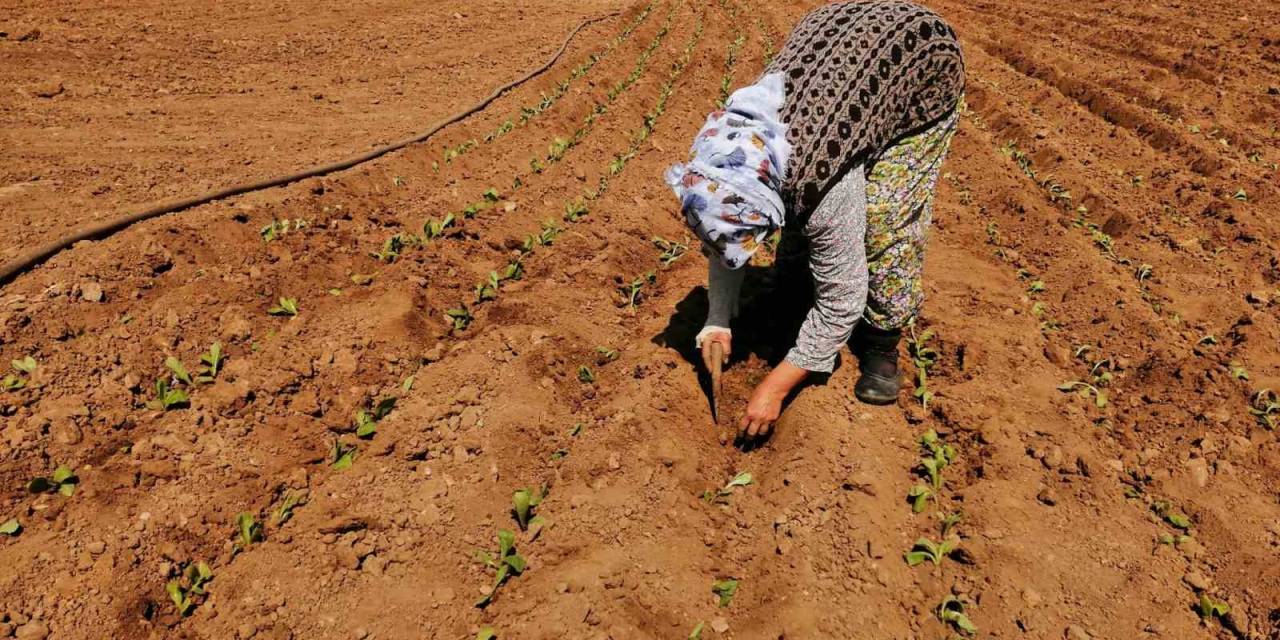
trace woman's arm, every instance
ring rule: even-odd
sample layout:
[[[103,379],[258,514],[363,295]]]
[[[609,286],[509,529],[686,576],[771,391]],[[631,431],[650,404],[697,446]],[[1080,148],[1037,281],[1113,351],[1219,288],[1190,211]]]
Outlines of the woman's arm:
[[[709,371],[712,367],[711,343],[719,343],[722,347],[722,362],[727,363],[731,352],[731,319],[738,314],[738,299],[746,269],[733,270],[723,266],[715,256],[709,256],[708,289],[708,315],[705,325],[695,338],[696,347],[701,350],[704,364]]]
[[[868,277],[865,248],[866,204],[865,177],[860,167],[855,167],[827,196],[813,213],[804,230],[810,246],[810,269],[815,282],[816,300],[800,331],[796,345],[782,362],[755,388],[739,428],[742,436],[751,439],[767,434],[780,414],[782,401],[812,372],[830,372],[839,351],[863,314],[867,295]]]
[[[795,347],[787,354],[786,361],[808,371],[826,373],[832,371],[836,357],[864,312],[868,289],[868,269],[865,249],[866,219],[866,182],[861,168],[854,168],[827,195],[813,213],[804,230],[810,245],[810,269],[815,282],[815,302],[799,332]]]

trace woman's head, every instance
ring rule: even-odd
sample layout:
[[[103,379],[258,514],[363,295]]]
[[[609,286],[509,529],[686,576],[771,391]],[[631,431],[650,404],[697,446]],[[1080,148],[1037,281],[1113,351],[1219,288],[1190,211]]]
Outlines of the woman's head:
[[[679,198],[686,222],[708,249],[733,270],[744,266],[766,236],[782,226],[784,213],[780,190],[790,149],[785,137],[785,127],[776,119],[783,100],[783,82],[779,73],[763,77],[757,84],[734,93],[723,110],[711,113],[692,146],[689,162],[671,167],[665,177]]]

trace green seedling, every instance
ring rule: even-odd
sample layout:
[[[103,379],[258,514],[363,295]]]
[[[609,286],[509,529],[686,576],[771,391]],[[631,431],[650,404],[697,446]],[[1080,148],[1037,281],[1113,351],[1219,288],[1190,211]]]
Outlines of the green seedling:
[[[1243,202],[1248,202],[1248,195],[1245,189],[1241,188],[1232,196],[1235,200]]]
[[[535,540],[546,525],[546,521],[542,516],[534,514],[533,510],[537,508],[547,496],[545,488],[536,493],[529,489],[523,488],[515,491],[512,498],[513,507],[512,511],[522,531],[527,531],[530,535],[530,541]]]
[[[1255,416],[1260,424],[1268,430],[1274,430],[1280,417],[1280,395],[1270,389],[1261,389],[1251,397],[1250,406],[1250,413]]]
[[[495,271],[491,271],[486,280],[476,285],[475,292],[477,304],[496,299],[498,295],[501,281],[499,274]]]
[[[527,566],[526,560],[515,551],[515,536],[513,532],[508,530],[500,530],[497,535],[499,550],[496,556],[482,550],[476,552],[477,560],[487,567],[495,570],[495,581],[491,590],[474,604],[478,608],[484,608],[488,606],[496,595],[499,588],[512,576],[517,576],[523,573]]]
[[[551,461],[557,461],[561,460],[566,457],[570,452],[566,449],[559,449],[550,454],[549,459]]]
[[[0,535],[15,537],[21,533],[22,527],[19,521],[15,518],[6,521],[0,524]]]
[[[444,311],[447,319],[452,325],[453,330],[458,331],[465,331],[470,325],[475,318],[464,304],[458,307]]]
[[[1135,276],[1141,286],[1146,283],[1144,282],[1153,275],[1153,268],[1150,264],[1145,264],[1140,265],[1135,272]]]
[[[524,272],[523,266],[521,258],[515,258],[505,267],[500,275],[500,281],[519,280],[523,278]]]
[[[1044,282],[1040,280],[1037,280],[1032,282],[1028,285],[1027,292],[1032,295],[1044,292],[1047,288]]]
[[[1180,511],[1174,510],[1171,504],[1164,500],[1158,500],[1151,503],[1151,509],[1169,524],[1183,531],[1189,531],[1192,526],[1191,518]]]
[[[11,365],[15,370],[28,375],[33,374],[38,367],[37,361],[32,356],[27,356],[21,359],[11,361]]]
[[[568,222],[576,222],[584,216],[588,214],[589,210],[585,202],[581,199],[576,199],[566,203],[563,219]]]
[[[59,465],[49,477],[37,477],[32,479],[27,486],[28,491],[33,494],[44,493],[57,493],[70,498],[75,491],[79,481],[73,470],[64,465]]]
[[[701,640],[702,636],[702,632],[705,626],[705,622],[699,622],[690,633],[687,640]]]
[[[156,381],[155,385],[156,397],[145,405],[149,408],[156,411],[166,411],[188,407],[190,402],[187,393],[177,388],[171,388],[168,380],[161,378]]]
[[[553,142],[548,148],[548,154],[547,158],[548,162],[556,162],[563,158],[568,149],[571,148],[573,143],[569,140],[560,137],[556,137]]]
[[[596,363],[601,366],[614,361],[619,358],[619,352],[606,346],[599,346],[596,350],[597,354]]]
[[[412,390],[414,385],[416,381],[416,376],[411,375],[402,382],[401,387],[402,391],[407,394]]]
[[[268,243],[280,238],[291,231],[304,229],[309,226],[309,222],[304,219],[285,219],[281,220],[273,219],[272,222],[261,228],[259,233],[264,242]]]
[[[293,517],[293,509],[304,502],[301,496],[290,491],[286,491],[279,507],[272,513],[272,521],[275,526],[280,526]]]
[[[382,400],[372,408],[358,410],[355,414],[356,436],[363,439],[371,438],[376,434],[377,424],[393,410],[397,401],[395,397],[389,397]]]
[[[445,230],[452,226],[456,219],[453,213],[448,213],[440,221],[433,218],[424,223],[423,230],[424,237],[428,240],[438,238],[444,234]]]
[[[533,173],[537,174],[541,174],[545,169],[541,159],[537,158],[530,159],[530,168]]]
[[[937,608],[937,617],[943,622],[951,625],[964,634],[973,635],[977,633],[977,628],[965,613],[965,604],[955,596],[947,596]]]
[[[659,236],[655,236],[652,240],[653,244],[661,251],[659,259],[663,267],[669,267],[680,258],[688,251],[688,247],[685,243],[667,240]]]
[[[656,281],[656,275],[652,272],[637,277],[628,284],[618,287],[618,291],[623,297],[629,309],[634,311],[638,305],[642,300],[642,291],[645,286],[654,284]]]
[[[1202,621],[1206,623],[1213,618],[1222,618],[1230,613],[1230,608],[1228,604],[1224,602],[1215,600],[1205,593],[1201,593],[1198,604],[1198,611]]]
[[[9,374],[2,379],[0,379],[0,390],[11,392],[20,390],[26,387],[27,384],[25,380],[17,376]]]
[[[198,563],[189,563],[182,572],[181,578],[169,581],[166,585],[166,589],[181,616],[189,615],[206,594],[204,586],[212,579],[213,575],[208,565],[202,561]]]
[[[186,368],[177,358],[170,356],[164,362],[165,367],[170,370],[175,379],[189,386],[194,384],[192,377]]]
[[[908,497],[912,505],[912,509],[913,513],[922,513],[927,507],[930,500],[936,498],[936,494],[930,485],[922,483],[917,483],[908,491]]]
[[[1103,410],[1108,404],[1108,398],[1106,393],[1093,385],[1080,381],[1067,381],[1057,387],[1059,391],[1068,392],[1075,392],[1083,398],[1093,397],[1096,407]]]
[[[247,512],[242,512],[237,515],[236,523],[237,525],[237,538],[236,545],[238,549],[242,550],[246,549],[253,543],[262,541],[264,538],[263,528],[261,524],[257,522],[253,515]]]
[[[495,640],[497,637],[496,631],[491,627],[484,627],[477,632],[476,640]]]
[[[938,566],[943,560],[959,547],[959,538],[947,538],[937,543],[922,537],[916,541],[911,550],[904,554],[904,558],[909,566],[916,566],[930,560],[934,566]]]
[[[295,298],[280,297],[276,306],[271,307],[268,311],[268,315],[279,316],[297,316],[299,312],[298,303]]]
[[[717,581],[713,584],[712,591],[718,598],[718,606],[722,608],[728,607],[739,586],[739,581],[735,579],[725,579],[727,580]]]
[[[358,286],[367,286],[373,283],[375,279],[375,275],[356,274],[352,274],[350,278],[352,283]]]
[[[626,161],[625,156],[616,156],[610,163],[608,166],[609,171],[609,175],[614,176],[618,175],[625,169]]]
[[[1230,376],[1238,380],[1247,381],[1250,379],[1250,375],[1248,371],[1241,363],[1234,361],[1229,363]]]
[[[387,238],[379,250],[369,255],[380,261],[386,263],[391,263],[398,259],[406,245],[405,237],[401,234],[396,234]]]
[[[734,489],[748,486],[753,484],[754,480],[752,474],[748,472],[741,472],[736,475],[720,489],[714,491],[710,490],[704,491],[702,498],[704,501],[724,504],[728,502],[728,498],[732,496]]]
[[[585,365],[582,365],[578,367],[577,376],[579,381],[585,384],[592,384],[596,381],[596,377],[590,368]]]
[[[569,431],[569,437],[576,437],[581,434],[584,427],[583,423],[579,422],[572,426]]]
[[[209,352],[201,355],[200,360],[203,366],[196,381],[202,383],[212,383],[221,370],[225,357],[222,350],[222,346],[220,342],[214,342],[211,346]]]
[[[1197,344],[1203,346],[1211,346],[1219,344],[1219,340],[1215,335],[1211,334],[1206,334],[1198,340]]]
[[[490,188],[483,192],[483,197],[486,202],[491,203],[497,203],[501,198],[499,191],[495,188]]]
[[[962,513],[957,512],[953,512],[940,517],[941,521],[941,534],[944,539],[949,537],[954,527],[960,523],[963,517]]]
[[[330,466],[336,470],[345,470],[351,468],[357,453],[358,447],[354,444],[349,446],[342,444],[340,440],[334,439],[330,455]]]
[[[1163,545],[1177,546],[1191,540],[1191,536],[1184,534],[1174,535],[1166,533],[1163,533],[1158,536],[1157,541]]]

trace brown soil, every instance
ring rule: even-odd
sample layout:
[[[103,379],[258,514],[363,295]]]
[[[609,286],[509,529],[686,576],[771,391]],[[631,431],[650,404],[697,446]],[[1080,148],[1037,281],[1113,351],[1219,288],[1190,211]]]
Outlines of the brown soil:
[[[414,132],[542,61],[579,19],[619,8],[624,14],[590,28],[551,71],[430,142],[338,175],[212,204],[73,248],[0,291],[0,361],[35,358],[24,389],[0,393],[0,522],[17,517],[23,532],[0,540],[0,638],[470,638],[489,625],[503,638],[685,638],[702,621],[704,638],[942,638],[956,635],[935,613],[947,595],[958,597],[983,638],[1280,638],[1280,445],[1250,404],[1261,389],[1280,388],[1280,233],[1270,216],[1279,201],[1280,35],[1276,6],[1240,0],[1176,3],[932,2],[963,34],[970,68],[968,108],[945,173],[927,268],[929,303],[916,333],[932,330],[927,409],[907,386],[897,407],[873,408],[852,400],[853,361],[791,402],[769,445],[747,452],[719,445],[688,342],[705,312],[702,258],[694,251],[664,268],[652,237],[689,241],[659,175],[682,151],[717,99],[730,50],[734,81],[750,79],[811,1],[782,7],[767,2],[541,3],[332,3],[307,12],[293,4],[156,4],[100,9],[71,1],[0,9],[6,165],[0,169],[0,261],[79,223],[139,204],[327,160]],[[169,355],[193,370],[215,340],[229,356],[212,382],[189,384],[190,408],[148,409]],[[935,502],[915,515],[906,494],[919,480],[920,436],[931,428],[957,450]],[[749,327],[739,333],[727,417],[778,349]],[[528,569],[502,586],[484,610],[473,605],[495,578],[475,553],[496,550],[499,529],[513,530]],[[938,565],[907,566],[902,556],[919,537],[940,538],[939,515],[959,512],[960,551]],[[214,576],[183,617],[164,588],[190,562],[207,562]],[[547,486],[541,536],[519,532],[510,512],[513,490]],[[437,239],[377,258],[389,239],[454,211],[460,220]],[[26,482],[65,463],[80,478],[74,496],[28,493]],[[398,401],[370,438],[357,438],[353,414],[391,396]],[[476,285],[518,258],[523,278],[501,282],[496,299],[476,302]],[[742,470],[756,480],[719,502],[702,499]],[[238,547],[237,514],[263,523],[263,539]],[[1057,390],[1065,380],[1095,383],[1108,402]],[[733,577],[741,585],[728,607],[718,608],[712,584]],[[1202,622],[1199,595],[1230,605],[1230,614]],[[358,448],[349,470],[331,466],[333,442]],[[550,218],[559,230],[549,244],[520,245]],[[564,206],[589,191],[588,214],[568,222]],[[281,296],[298,300],[297,317],[267,315]],[[473,319],[456,331],[445,313],[463,304]],[[259,232],[274,220],[292,223],[269,242]],[[300,500],[284,523],[274,515],[289,496]],[[475,139],[477,145],[448,162],[444,151]],[[634,306],[618,290],[643,281]],[[763,288],[751,303],[772,310]]]

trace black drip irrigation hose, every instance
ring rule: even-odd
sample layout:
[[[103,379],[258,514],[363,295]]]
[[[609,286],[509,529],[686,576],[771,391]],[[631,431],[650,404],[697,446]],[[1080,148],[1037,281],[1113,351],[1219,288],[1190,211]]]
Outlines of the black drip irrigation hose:
[[[0,267],[0,285],[7,284],[19,275],[35,267],[68,247],[85,240],[101,239],[142,221],[234,196],[275,187],[347,169],[426,140],[443,129],[481,111],[506,92],[530,80],[551,68],[565,52],[573,39],[581,30],[594,23],[620,14],[613,12],[585,20],[569,33],[557,51],[543,64],[519,78],[497,88],[486,98],[438,122],[424,132],[409,138],[378,147],[364,153],[331,163],[311,167],[287,175],[234,185],[190,197],[164,203],[75,230],[71,233],[36,249]]]

